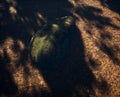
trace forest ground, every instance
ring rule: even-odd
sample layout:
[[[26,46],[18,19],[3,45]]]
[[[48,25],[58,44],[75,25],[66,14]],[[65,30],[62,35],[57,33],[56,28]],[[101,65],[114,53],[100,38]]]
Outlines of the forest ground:
[[[120,12],[119,1],[117,0],[111,1],[113,0],[66,0],[31,0],[27,1],[27,0],[22,1],[18,0],[1,0],[0,3],[0,64],[0,97],[71,97],[120,97]],[[78,26],[79,32],[75,32],[69,51],[68,57],[64,61],[63,65],[58,66],[55,72],[46,68],[45,72],[36,66],[31,61],[29,53],[29,43],[31,38],[40,27],[49,20],[69,14],[64,9],[69,9],[72,14],[77,18],[76,23],[77,28]]]

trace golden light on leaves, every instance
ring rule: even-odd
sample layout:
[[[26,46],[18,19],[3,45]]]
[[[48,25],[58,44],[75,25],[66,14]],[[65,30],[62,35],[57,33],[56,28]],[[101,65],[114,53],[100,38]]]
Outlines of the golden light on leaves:
[[[37,13],[37,15],[39,18],[43,18],[43,16],[39,13]]]
[[[59,31],[60,28],[58,24],[52,24],[52,32],[54,33],[58,31]]]
[[[3,48],[9,49],[13,50],[13,46],[18,46],[19,50],[21,50],[21,51],[25,49],[25,47],[24,43],[20,40],[15,40],[10,37],[9,37],[4,41],[3,46]]]
[[[17,11],[15,7],[11,6],[9,8],[9,12],[14,15],[17,14]]]
[[[68,0],[71,4],[75,6],[76,4],[75,0]]]
[[[37,17],[45,22],[48,22],[46,20],[41,13],[38,12],[37,15]]]
[[[9,38],[6,39],[2,46],[3,50],[5,50],[5,51],[7,55],[10,59],[12,61],[17,61],[20,57],[20,51],[18,50],[19,51],[14,51],[14,46],[16,45],[14,40],[13,39],[9,37]]]
[[[24,44],[21,40],[17,40],[17,42],[20,48],[20,50],[24,50],[25,49],[25,45]]]

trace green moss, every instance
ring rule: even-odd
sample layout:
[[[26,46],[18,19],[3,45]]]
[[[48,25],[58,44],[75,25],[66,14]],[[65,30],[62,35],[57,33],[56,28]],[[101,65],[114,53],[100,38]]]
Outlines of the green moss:
[[[49,60],[55,61],[62,60],[62,59],[65,55],[67,51],[67,49],[69,45],[69,39],[70,35],[69,30],[68,30],[70,26],[71,26],[73,22],[73,18],[69,17],[65,17],[61,18],[55,22],[51,22],[47,24],[33,36],[31,43],[31,51],[30,49],[32,59],[36,62],[43,61],[51,61]]]
[[[31,52],[32,57],[37,61],[38,60],[38,56],[39,57],[42,55],[47,55],[51,53],[54,48],[54,46],[52,42],[50,42],[54,39],[53,36],[49,36],[47,35],[43,37],[36,36],[36,38],[35,36],[32,43]]]

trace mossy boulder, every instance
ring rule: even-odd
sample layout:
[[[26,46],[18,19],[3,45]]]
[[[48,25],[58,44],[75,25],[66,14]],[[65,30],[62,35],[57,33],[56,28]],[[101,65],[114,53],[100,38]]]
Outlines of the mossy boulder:
[[[51,22],[49,22],[42,27],[42,29],[38,30],[36,34],[32,37],[30,44],[30,54],[32,59],[35,63],[39,65],[42,64],[57,64],[61,62],[62,62],[62,59],[63,61],[66,55],[70,45],[70,41],[71,37],[72,36],[70,32],[70,28],[74,25],[74,18],[70,16],[64,16],[66,17],[62,17]]]

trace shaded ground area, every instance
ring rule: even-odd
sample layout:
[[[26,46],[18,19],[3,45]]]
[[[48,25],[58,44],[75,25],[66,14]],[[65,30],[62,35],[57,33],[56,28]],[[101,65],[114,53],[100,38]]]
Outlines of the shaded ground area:
[[[120,29],[119,2],[115,1],[114,3],[110,0],[99,0],[101,1],[93,0],[51,0],[53,1],[47,0],[32,0],[28,1],[12,0],[1,0],[0,3],[0,65],[0,97],[71,97],[115,97],[119,97],[120,93],[120,66]],[[72,35],[71,40],[71,44],[68,50],[68,54],[66,58],[59,64],[47,64],[43,67],[37,65],[32,63],[30,59],[29,50],[29,43],[31,38],[35,33],[36,31],[40,29],[43,24],[47,23],[47,21],[52,20],[57,17],[65,16],[66,15],[70,15],[76,17],[76,27],[70,30],[70,32]]]
[[[108,7],[112,10],[120,14],[120,7],[119,4],[120,6],[120,1],[117,0],[113,2],[112,0],[100,0],[101,4]]]

